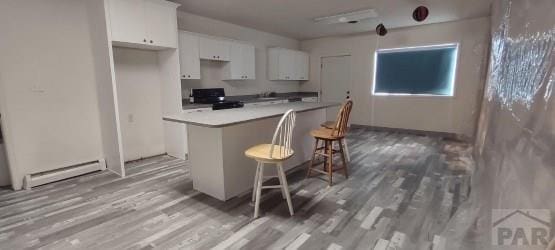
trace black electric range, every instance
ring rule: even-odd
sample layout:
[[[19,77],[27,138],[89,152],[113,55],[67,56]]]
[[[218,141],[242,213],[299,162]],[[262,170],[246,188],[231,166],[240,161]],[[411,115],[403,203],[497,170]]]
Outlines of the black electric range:
[[[194,99],[194,104],[212,104],[212,110],[218,110],[236,108],[241,108],[245,105],[239,101],[233,101],[225,100],[225,92],[223,88],[207,88],[203,89],[192,89],[192,95]]]

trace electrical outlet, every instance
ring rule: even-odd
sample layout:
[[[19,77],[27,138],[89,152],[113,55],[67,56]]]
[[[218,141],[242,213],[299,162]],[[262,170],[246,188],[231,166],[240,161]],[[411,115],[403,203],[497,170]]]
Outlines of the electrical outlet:
[[[31,91],[37,93],[41,93],[45,92],[44,88],[42,87],[40,83],[34,83],[31,88]]]

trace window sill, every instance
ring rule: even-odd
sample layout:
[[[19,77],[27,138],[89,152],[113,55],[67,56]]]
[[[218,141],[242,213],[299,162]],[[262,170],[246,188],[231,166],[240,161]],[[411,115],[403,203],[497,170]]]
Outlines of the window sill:
[[[444,95],[424,94],[406,94],[380,93],[373,93],[372,96],[383,97],[409,97],[428,98],[453,98],[456,96],[454,95]]]

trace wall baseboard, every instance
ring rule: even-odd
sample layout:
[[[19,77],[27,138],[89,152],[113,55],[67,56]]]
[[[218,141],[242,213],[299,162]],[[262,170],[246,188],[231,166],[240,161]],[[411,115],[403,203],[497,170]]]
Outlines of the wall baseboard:
[[[53,171],[49,171],[44,173],[41,173],[25,175],[24,180],[24,188],[29,190],[34,187],[57,181],[70,178],[92,172],[106,170],[106,163],[104,159],[101,159],[97,161],[69,167]]]
[[[467,136],[454,133],[441,132],[431,131],[416,130],[410,129],[396,128],[384,127],[365,125],[355,124],[351,124],[351,128],[363,128],[372,130],[376,131],[391,132],[406,133],[410,134],[427,136],[438,137],[454,140],[468,142],[473,142],[473,138]]]

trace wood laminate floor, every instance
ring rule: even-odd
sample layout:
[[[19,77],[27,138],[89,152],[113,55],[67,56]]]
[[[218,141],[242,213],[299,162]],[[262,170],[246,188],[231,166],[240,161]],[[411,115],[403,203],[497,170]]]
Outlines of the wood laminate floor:
[[[473,164],[468,157],[470,149],[467,145],[430,137],[388,132],[375,132],[361,128],[352,130],[348,138],[351,154],[350,178],[346,180],[338,173],[335,186],[328,187],[325,181],[316,178],[304,179],[304,170],[288,175],[296,215],[290,218],[279,189],[265,193],[261,207],[262,217],[253,221],[249,193],[224,203],[194,190],[187,163],[167,156],[156,157],[128,164],[128,178],[122,179],[107,171],[94,173],[20,192],[0,189],[0,249],[213,249],[390,249],[430,249],[442,241],[436,235],[441,232],[460,202],[466,199],[470,190],[468,176],[463,169]]]

